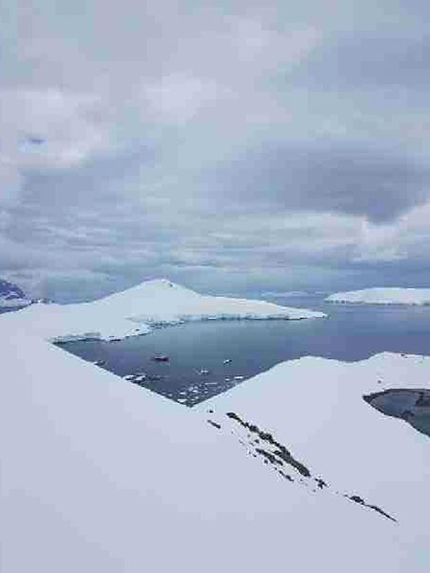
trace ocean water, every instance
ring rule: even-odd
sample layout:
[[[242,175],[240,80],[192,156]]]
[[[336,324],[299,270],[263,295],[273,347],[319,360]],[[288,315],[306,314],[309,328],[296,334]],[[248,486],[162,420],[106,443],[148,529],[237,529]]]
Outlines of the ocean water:
[[[222,392],[283,361],[310,355],[349,361],[361,360],[383,351],[430,355],[430,307],[346,305],[330,304],[317,297],[306,296],[289,298],[265,297],[269,300],[288,306],[304,307],[323,311],[330,316],[325,319],[314,319],[295,321],[274,320],[270,321],[216,321],[196,322],[157,329],[147,335],[116,342],[79,341],[61,344],[62,348],[89,361],[99,361],[102,367],[123,377],[132,378],[123,383],[135,383],[190,406]],[[168,356],[168,362],[155,362],[152,357],[162,354]]]

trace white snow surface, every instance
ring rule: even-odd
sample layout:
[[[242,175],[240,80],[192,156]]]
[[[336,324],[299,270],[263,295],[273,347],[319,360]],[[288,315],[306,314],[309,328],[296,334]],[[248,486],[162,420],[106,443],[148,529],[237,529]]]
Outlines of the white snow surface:
[[[184,321],[212,319],[268,319],[272,318],[295,319],[324,317],[324,313],[303,309],[283,307],[270,302],[203,295],[163,279],[144,282],[137,286],[92,302],[86,303],[62,305],[56,304],[35,304],[16,313],[0,316],[1,319],[51,341],[62,341],[75,339],[96,338],[105,340],[118,339],[149,332],[153,324],[171,324]]]
[[[361,400],[361,393],[375,388],[377,375],[383,377],[385,386],[429,384],[430,360],[382,355],[362,363],[348,364],[308,358],[279,366],[192,410],[127,382],[19,329],[11,329],[1,322],[2,374],[0,389],[1,512],[0,527],[2,573],[99,571],[117,573],[186,571],[190,573],[246,571],[255,572],[288,569],[308,573],[320,570],[336,572],[388,571],[395,573],[429,571],[428,488],[430,468],[429,440],[400,421],[384,417]],[[316,474],[326,479],[332,488],[314,492],[308,485],[284,480],[273,468],[248,455],[225,412],[233,409],[251,421],[270,431]],[[378,504],[398,519],[398,524],[335,493],[335,489],[361,495],[370,503]],[[207,424],[207,418],[221,423],[221,430]]]
[[[419,305],[430,304],[430,288],[420,288],[377,287],[360,290],[341,292],[332,294],[325,299],[329,302],[359,304],[394,304]]]
[[[404,421],[383,415],[363,401],[363,395],[395,388],[430,389],[430,357],[382,353],[362,362],[347,363],[313,357],[282,363],[234,388],[197,406],[204,416],[208,410],[212,410],[211,418],[222,426],[221,432],[231,436],[232,429],[245,443],[245,447],[250,450],[245,435],[249,433],[227,417],[225,413],[234,412],[243,420],[271,433],[276,440],[285,445],[298,460],[306,464],[314,476],[322,477],[329,485],[325,493],[349,502],[342,494],[359,495],[370,505],[377,505],[396,519],[399,524],[392,529],[394,543],[404,555],[405,561],[396,562],[394,571],[414,571],[427,567],[430,571],[430,531],[428,525],[428,488],[430,484],[430,438],[418,432]],[[376,564],[381,547],[376,536],[371,543],[360,534],[356,535],[359,548],[354,553],[367,552],[376,559],[370,571],[389,571],[392,566]],[[341,546],[344,533],[334,514],[327,515],[327,526]],[[321,570],[339,571],[330,564],[321,563]],[[357,563],[351,563],[347,571],[361,570]],[[348,520],[343,525],[347,531],[356,525]],[[372,512],[368,508],[356,506],[357,511]],[[297,471],[287,472],[297,477]],[[310,479],[307,487],[313,486]]]

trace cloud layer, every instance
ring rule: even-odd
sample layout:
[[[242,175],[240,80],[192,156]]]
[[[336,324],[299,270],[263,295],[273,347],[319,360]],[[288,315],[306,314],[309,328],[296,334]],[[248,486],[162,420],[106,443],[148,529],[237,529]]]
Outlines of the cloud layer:
[[[428,285],[430,186],[428,133],[430,126],[428,37],[423,21],[430,8],[423,2],[353,2],[304,1],[294,8],[282,2],[217,4],[125,1],[120,4],[75,2],[60,12],[52,1],[0,5],[2,76],[0,96],[0,275],[18,282],[37,295],[73,300],[87,299],[162,274],[188,285],[215,292],[303,289],[335,289],[381,284]]]

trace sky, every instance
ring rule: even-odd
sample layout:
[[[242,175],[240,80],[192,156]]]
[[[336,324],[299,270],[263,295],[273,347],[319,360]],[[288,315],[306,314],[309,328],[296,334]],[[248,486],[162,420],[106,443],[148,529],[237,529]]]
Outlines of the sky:
[[[161,276],[203,292],[244,294],[259,291],[315,290],[332,291],[378,286],[430,286],[430,4],[425,0],[375,0],[226,1],[124,0],[120,1],[0,0],[0,277],[17,283],[31,294],[64,302],[88,300]]]

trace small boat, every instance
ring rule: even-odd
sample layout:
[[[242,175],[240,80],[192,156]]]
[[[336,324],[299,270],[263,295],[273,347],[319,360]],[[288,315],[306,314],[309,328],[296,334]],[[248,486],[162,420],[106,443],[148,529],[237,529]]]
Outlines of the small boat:
[[[152,357],[152,360],[158,362],[167,362],[169,361],[169,357],[166,355],[156,355]]]
[[[224,362],[223,363],[224,365],[229,364],[232,362],[232,359],[226,359],[222,361]]]
[[[201,369],[197,372],[201,375],[206,375],[210,374],[210,371],[206,369]]]

